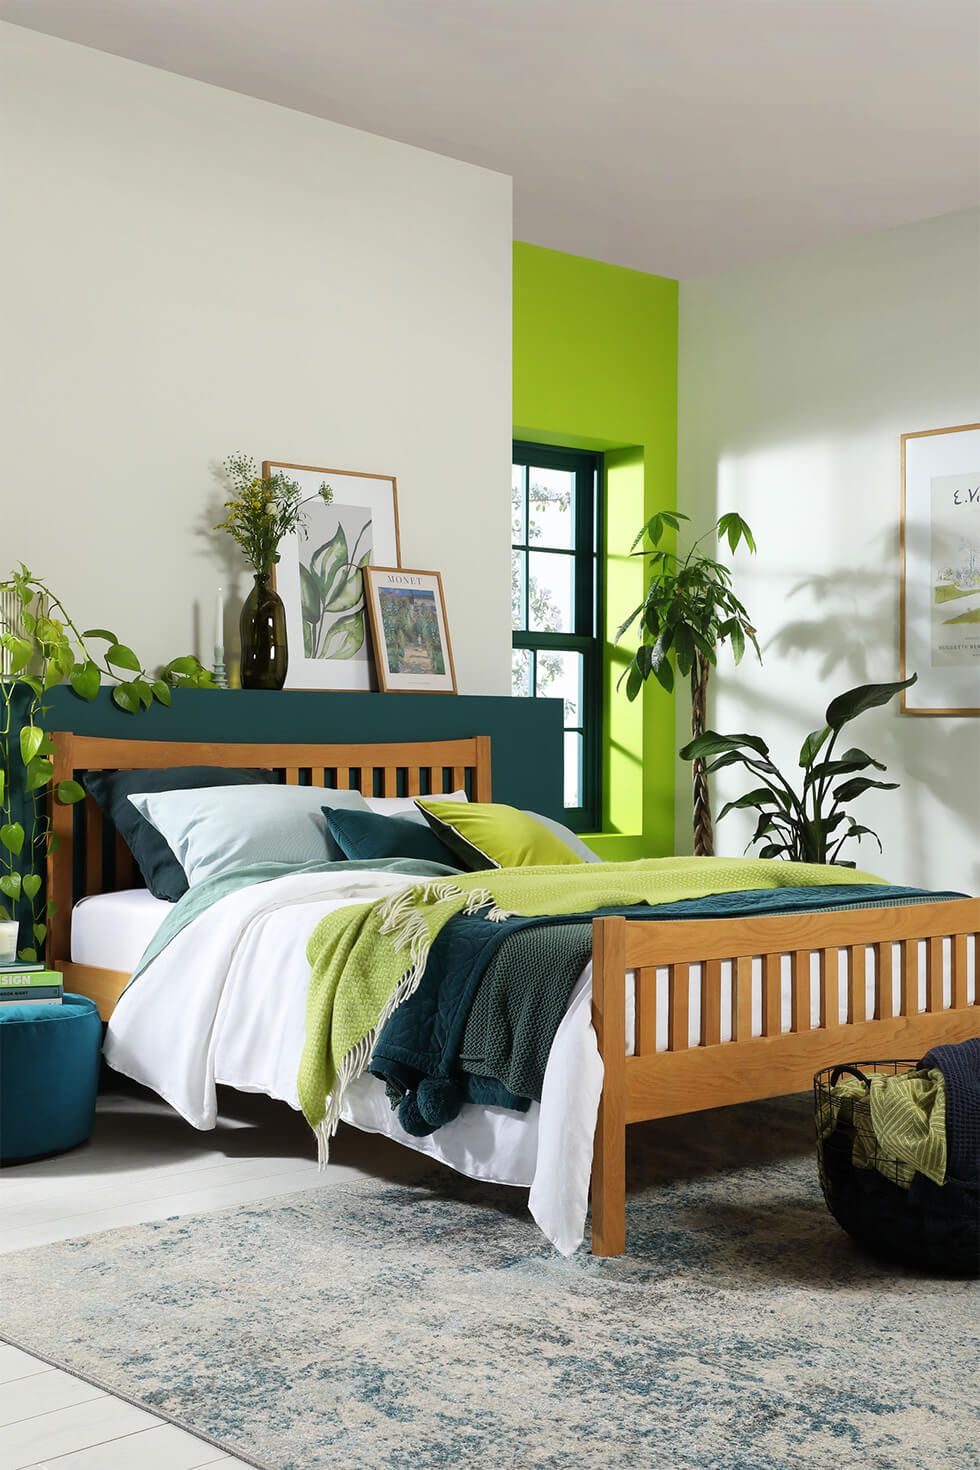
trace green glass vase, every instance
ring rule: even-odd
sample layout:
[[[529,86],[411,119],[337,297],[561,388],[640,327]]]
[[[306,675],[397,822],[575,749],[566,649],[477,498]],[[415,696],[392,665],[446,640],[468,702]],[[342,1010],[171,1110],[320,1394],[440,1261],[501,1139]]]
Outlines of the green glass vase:
[[[243,603],[240,621],[241,651],[241,686],[245,689],[279,690],[283,687],[288,665],[288,653],[284,605],[276,590],[272,587],[269,574],[255,573],[253,587]]]

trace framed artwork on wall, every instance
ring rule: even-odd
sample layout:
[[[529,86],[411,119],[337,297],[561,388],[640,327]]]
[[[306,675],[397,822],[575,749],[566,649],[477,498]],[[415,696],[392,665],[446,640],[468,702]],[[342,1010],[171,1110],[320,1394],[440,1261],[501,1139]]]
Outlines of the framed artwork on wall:
[[[363,570],[370,563],[400,564],[400,551],[396,478],[389,476],[269,461],[263,463],[263,476],[282,470],[301,485],[303,523],[280,543],[280,561],[276,568],[276,586],[285,606],[289,659],[286,688],[369,691],[373,686],[373,660],[365,604]]]
[[[919,681],[902,695],[902,712],[920,715],[980,715],[980,423],[902,435],[901,610],[902,678],[917,672]]]
[[[380,688],[386,692],[417,692],[456,693],[456,681],[440,574],[436,572],[370,565],[364,569],[365,594]]]

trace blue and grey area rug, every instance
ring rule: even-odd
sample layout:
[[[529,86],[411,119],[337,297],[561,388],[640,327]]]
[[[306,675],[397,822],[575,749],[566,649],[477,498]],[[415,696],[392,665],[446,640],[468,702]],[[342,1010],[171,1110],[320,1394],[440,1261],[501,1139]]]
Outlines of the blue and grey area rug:
[[[122,1229],[4,1258],[0,1266],[0,1333],[172,1418],[269,1470],[639,1470],[811,1470],[944,1470],[980,1466],[977,1436],[978,1291],[975,1283],[931,1279],[877,1265],[852,1245],[825,1211],[814,1171],[810,1103],[795,1099],[644,1125],[633,1137],[628,1257],[619,1260],[559,1259],[526,1216],[520,1192],[478,1186],[437,1169],[419,1186],[366,1180],[218,1213]]]

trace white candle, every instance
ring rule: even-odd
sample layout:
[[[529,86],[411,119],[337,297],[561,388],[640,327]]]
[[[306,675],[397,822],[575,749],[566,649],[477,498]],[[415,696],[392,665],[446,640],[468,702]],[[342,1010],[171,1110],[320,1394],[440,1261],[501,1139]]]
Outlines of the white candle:
[[[223,590],[220,586],[217,590],[215,620],[214,652],[216,665],[223,662],[223,627],[224,609]]]

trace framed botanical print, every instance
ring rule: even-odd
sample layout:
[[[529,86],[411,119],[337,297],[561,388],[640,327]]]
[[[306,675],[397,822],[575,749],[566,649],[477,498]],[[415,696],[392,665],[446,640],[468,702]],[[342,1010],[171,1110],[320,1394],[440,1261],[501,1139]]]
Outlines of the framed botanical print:
[[[456,693],[455,674],[440,573],[394,567],[369,566],[364,569],[365,594],[380,688],[386,692],[433,692]]]
[[[276,569],[276,586],[285,607],[289,658],[287,688],[369,690],[372,686],[371,644],[364,598],[363,569],[370,563],[400,564],[400,553],[396,482],[395,477],[276,462],[263,463],[263,476],[282,470],[299,483],[303,493],[301,525],[280,543],[280,560]]]
[[[917,672],[918,682],[902,694],[902,711],[919,715],[980,715],[980,423],[907,434],[902,436],[902,559],[901,614],[902,678]]]

